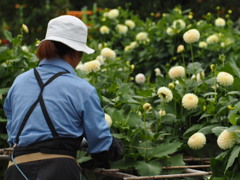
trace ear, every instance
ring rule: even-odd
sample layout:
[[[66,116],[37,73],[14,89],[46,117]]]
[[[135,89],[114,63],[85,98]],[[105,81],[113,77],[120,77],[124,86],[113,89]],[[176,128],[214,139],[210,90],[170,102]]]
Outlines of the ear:
[[[82,59],[83,53],[84,52],[76,51],[72,51],[71,56],[74,58]]]

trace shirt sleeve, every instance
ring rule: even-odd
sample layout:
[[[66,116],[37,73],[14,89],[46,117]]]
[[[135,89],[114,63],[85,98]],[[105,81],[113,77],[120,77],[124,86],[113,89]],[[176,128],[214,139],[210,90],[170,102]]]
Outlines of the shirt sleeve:
[[[11,133],[12,117],[12,113],[11,100],[10,95],[11,97],[11,91],[10,89],[6,98],[5,97],[4,106],[4,111],[8,121],[7,120],[6,130],[7,128],[8,138],[8,142],[10,146],[13,146],[13,143],[11,141]]]
[[[108,151],[112,143],[112,136],[110,132],[110,129],[106,121],[104,116],[104,112],[101,107],[99,98],[95,89],[93,91],[84,103],[83,121],[84,129],[84,133],[86,138],[88,142],[88,149],[89,153],[97,153],[105,151]]]

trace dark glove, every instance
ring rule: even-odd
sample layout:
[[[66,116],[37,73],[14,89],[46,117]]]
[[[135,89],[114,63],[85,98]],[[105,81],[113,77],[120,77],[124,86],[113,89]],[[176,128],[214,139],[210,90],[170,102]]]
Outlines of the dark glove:
[[[117,139],[113,137],[113,140],[109,150],[109,160],[112,161],[116,161],[122,159],[123,155],[123,145],[121,140],[119,139]]]
[[[109,150],[98,153],[91,154],[92,158],[95,160],[96,164],[97,167],[104,168],[108,168],[110,167],[109,162],[112,161],[116,161],[122,158],[123,156],[123,145],[121,140],[113,137],[113,140]]]

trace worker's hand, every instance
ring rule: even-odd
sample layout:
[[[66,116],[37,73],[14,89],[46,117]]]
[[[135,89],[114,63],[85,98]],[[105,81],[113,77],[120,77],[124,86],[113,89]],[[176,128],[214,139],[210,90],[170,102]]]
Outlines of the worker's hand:
[[[116,161],[122,158],[123,156],[123,145],[121,140],[113,137],[112,145],[111,146],[109,151],[111,159],[109,160],[113,161]]]

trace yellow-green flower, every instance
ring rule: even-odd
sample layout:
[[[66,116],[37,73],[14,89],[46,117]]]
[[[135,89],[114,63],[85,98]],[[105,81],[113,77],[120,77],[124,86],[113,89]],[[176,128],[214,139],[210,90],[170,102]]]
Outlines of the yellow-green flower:
[[[191,149],[198,150],[202,148],[203,148],[206,143],[206,138],[204,134],[200,132],[198,132],[194,134],[188,139],[188,145]]]
[[[199,101],[197,96],[195,94],[191,93],[188,93],[184,95],[182,99],[182,103],[183,107],[187,109],[188,110],[194,109],[198,107],[198,101]]]
[[[144,111],[150,111],[152,108],[151,104],[149,103],[145,103],[143,106]]]
[[[165,87],[162,87],[158,89],[157,93],[160,98],[165,102],[169,102],[173,99],[173,95],[172,92],[169,88]]]
[[[226,72],[219,72],[217,76],[217,81],[220,85],[225,86],[231,86],[233,84],[234,80],[233,76],[230,74]]]
[[[29,32],[28,26],[27,28],[27,25],[23,24],[22,24],[22,28],[26,34],[27,33]]]
[[[186,43],[190,44],[195,42],[199,40],[200,38],[200,34],[198,30],[196,29],[192,29],[188,30],[188,31],[184,33],[183,38]]]
[[[235,132],[230,132],[226,130],[224,130],[219,136],[217,140],[217,143],[220,148],[224,150],[228,149],[233,147],[236,142],[236,139],[237,137]]]

